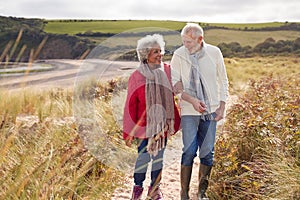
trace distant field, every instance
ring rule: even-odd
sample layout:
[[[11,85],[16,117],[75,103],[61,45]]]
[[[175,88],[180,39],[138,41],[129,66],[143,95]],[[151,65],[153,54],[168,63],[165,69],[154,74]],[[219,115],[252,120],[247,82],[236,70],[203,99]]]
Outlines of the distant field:
[[[109,33],[113,33],[115,34],[132,29],[147,27],[159,27],[172,30],[180,30],[184,26],[185,22],[167,21],[163,21],[145,20],[147,21],[139,20],[132,21],[128,20],[116,20],[118,21],[111,20],[95,21],[97,20],[89,21],[59,21],[48,21],[48,23],[45,27],[44,31],[51,33],[64,34],[68,34],[73,35],[77,33],[83,33],[89,31],[96,32]]]
[[[244,46],[248,45],[253,47],[254,46],[264,41],[268,38],[272,38],[276,40],[276,41],[281,40],[295,40],[296,38],[300,38],[300,32],[298,31],[242,31],[234,30],[216,29],[213,29],[205,31],[205,40],[210,43],[216,45],[220,43],[225,42],[223,43],[237,42]]]
[[[280,22],[269,22],[267,23],[244,23],[246,24],[238,23],[234,24],[230,23],[204,23],[204,25],[207,25],[221,27],[229,28],[240,29],[246,29],[244,28],[251,29],[263,28],[272,27],[278,27],[283,25],[286,23]]]
[[[160,27],[173,30],[181,30],[184,25],[187,22],[169,21],[145,20],[89,20],[91,21],[85,20],[81,20],[83,21],[77,20],[49,20],[47,25],[45,27],[44,31],[51,33],[64,34],[68,34],[73,35],[77,33],[83,33],[89,31],[95,32],[110,33],[118,33],[132,29],[146,27]],[[247,27],[249,29],[255,28],[272,27],[278,27],[285,24],[281,22],[274,22],[272,23],[266,23],[244,24],[232,24],[210,23],[200,23],[204,26],[216,26],[228,28],[243,29]]]
[[[243,47],[248,45],[252,47],[253,47],[259,43],[264,42],[266,39],[271,37],[277,41],[280,40],[295,40],[296,38],[300,38],[300,32],[294,31],[259,31],[242,31],[234,30],[217,29],[213,29],[205,31],[205,41],[210,44],[217,45],[223,42],[225,43],[236,42],[240,43]],[[106,40],[108,38],[102,37],[84,37],[86,38],[93,41],[98,44]],[[138,37],[129,37],[131,38],[126,38],[126,43],[132,43],[130,42],[135,41],[140,38]],[[178,44],[181,42],[179,38],[178,42],[172,42],[172,46],[174,44]],[[180,34],[178,31],[178,37]],[[174,38],[178,38],[175,35]],[[123,41],[125,41],[124,39],[123,37]],[[170,37],[172,36],[167,36]]]
[[[55,20],[49,20],[44,29],[47,33],[65,34],[74,35],[78,33],[92,32],[111,33],[116,34],[134,29],[150,27],[158,27],[166,29],[180,31],[185,24],[185,22],[169,21],[141,20],[93,20],[89,21],[87,20],[83,21],[77,20],[61,20],[63,21]],[[270,37],[276,40],[294,40],[300,36],[300,31],[243,31],[246,27],[250,30],[254,28],[273,27],[277,27],[285,24],[282,22],[274,22],[272,23],[242,24],[231,24],[209,23],[200,23],[204,26],[216,26],[236,29],[237,30],[212,29],[205,31],[205,38],[206,42],[216,45],[222,43],[238,42],[243,46],[250,45],[252,47]],[[85,37],[97,43],[97,44],[107,39],[103,37]],[[138,38],[129,38],[129,40],[135,40]]]

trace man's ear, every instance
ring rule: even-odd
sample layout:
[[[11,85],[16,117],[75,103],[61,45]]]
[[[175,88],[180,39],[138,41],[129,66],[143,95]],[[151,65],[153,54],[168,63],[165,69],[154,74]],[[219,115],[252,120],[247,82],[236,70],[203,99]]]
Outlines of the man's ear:
[[[203,37],[204,36],[199,36],[198,41],[197,41],[200,45],[202,43]]]

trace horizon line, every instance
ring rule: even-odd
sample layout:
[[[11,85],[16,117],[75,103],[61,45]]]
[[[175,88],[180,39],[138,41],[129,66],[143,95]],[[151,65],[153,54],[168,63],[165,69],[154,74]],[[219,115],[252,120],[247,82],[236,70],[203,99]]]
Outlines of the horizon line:
[[[49,21],[54,20],[52,21],[63,20],[73,20],[92,21],[165,21],[184,22],[191,22],[204,23],[223,24],[256,24],[275,23],[300,23],[300,21],[291,21],[287,20],[279,21],[278,20],[270,21],[250,22],[213,22],[203,21],[187,20],[183,20],[177,19],[179,20],[171,19],[129,19],[131,18],[126,19],[122,18],[116,19],[110,19],[90,18],[72,18],[74,17],[68,18],[52,18],[34,17],[14,16],[12,16],[0,15],[0,17],[3,16],[1,17],[28,19],[40,19]]]

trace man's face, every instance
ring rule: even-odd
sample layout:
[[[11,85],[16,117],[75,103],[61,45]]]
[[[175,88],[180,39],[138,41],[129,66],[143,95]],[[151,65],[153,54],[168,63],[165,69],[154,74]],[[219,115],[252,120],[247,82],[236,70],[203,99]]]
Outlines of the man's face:
[[[201,36],[197,38],[198,37],[194,37],[193,38],[192,33],[189,33],[182,36],[182,42],[185,47],[191,54],[194,53],[200,49],[202,41],[202,37]]]

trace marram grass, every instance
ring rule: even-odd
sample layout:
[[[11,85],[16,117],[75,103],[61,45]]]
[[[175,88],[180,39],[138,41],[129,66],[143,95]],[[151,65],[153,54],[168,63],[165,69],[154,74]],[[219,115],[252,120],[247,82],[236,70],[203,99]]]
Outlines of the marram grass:
[[[77,132],[77,127],[72,116],[72,93],[64,90],[54,90],[43,92],[35,92],[27,91],[10,92],[6,91],[0,91],[1,105],[0,150],[0,199],[110,199],[111,192],[117,186],[122,174],[104,165],[93,156],[84,146]],[[111,118],[111,115],[106,115],[103,111],[102,116],[107,119]]]

